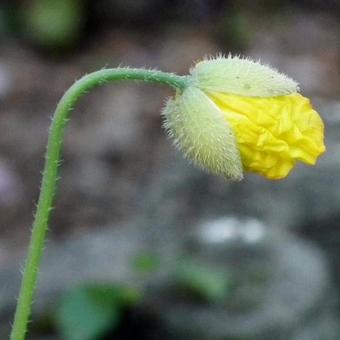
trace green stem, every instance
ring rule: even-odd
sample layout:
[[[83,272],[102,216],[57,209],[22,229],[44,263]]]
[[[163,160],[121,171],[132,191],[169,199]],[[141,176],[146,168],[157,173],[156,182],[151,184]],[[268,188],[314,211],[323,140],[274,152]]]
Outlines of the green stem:
[[[34,221],[30,244],[27,255],[14,321],[10,340],[24,340],[27,330],[27,324],[31,313],[31,309],[46,236],[49,218],[53,205],[56,188],[64,130],[69,118],[70,113],[81,96],[87,93],[91,89],[109,82],[119,80],[138,80],[163,84],[168,85],[176,89],[183,90],[187,85],[187,78],[185,77],[159,71],[140,69],[119,68],[115,69],[104,69],[87,75],[82,78],[73,84],[64,95],[60,101],[55,112],[50,129],[41,189]]]

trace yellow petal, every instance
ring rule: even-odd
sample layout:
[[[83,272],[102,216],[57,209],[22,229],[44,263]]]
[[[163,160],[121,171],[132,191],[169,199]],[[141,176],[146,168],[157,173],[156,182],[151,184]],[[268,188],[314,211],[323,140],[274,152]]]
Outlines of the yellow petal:
[[[297,160],[314,166],[318,157],[325,151],[324,138],[324,125],[319,115],[312,107],[308,99],[297,93],[282,96],[261,98],[255,97],[246,97],[209,91],[208,95],[225,114],[225,118],[233,129],[236,136],[245,170],[261,174],[270,179],[280,179],[286,177],[294,166]]]

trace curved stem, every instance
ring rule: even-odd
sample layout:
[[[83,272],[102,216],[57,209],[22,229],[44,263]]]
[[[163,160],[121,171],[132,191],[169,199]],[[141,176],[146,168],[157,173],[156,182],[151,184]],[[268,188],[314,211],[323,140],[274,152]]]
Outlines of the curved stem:
[[[69,119],[69,116],[79,98],[93,88],[117,80],[137,80],[165,84],[177,89],[183,90],[187,85],[187,78],[185,77],[159,71],[140,69],[119,68],[115,69],[104,69],[87,75],[75,82],[63,96],[58,105],[53,118],[50,129],[43,174],[41,190],[34,221],[30,244],[27,255],[23,277],[10,340],[24,340],[26,335],[27,325],[31,312],[32,303],[44,246],[49,219],[53,204],[56,189],[59,163],[65,126]]]

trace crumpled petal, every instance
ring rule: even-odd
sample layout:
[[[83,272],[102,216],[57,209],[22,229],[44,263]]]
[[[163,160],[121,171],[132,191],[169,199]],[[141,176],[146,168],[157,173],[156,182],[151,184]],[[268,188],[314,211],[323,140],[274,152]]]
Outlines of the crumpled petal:
[[[324,125],[318,113],[313,109],[309,100],[298,93],[294,93],[282,96],[261,98],[257,97],[246,97],[216,92],[208,92],[209,96],[224,113],[226,119],[234,131],[240,151],[244,169],[253,172],[261,174],[270,179],[280,179],[287,176],[298,160],[307,164],[314,165],[318,157],[325,151],[324,138]]]

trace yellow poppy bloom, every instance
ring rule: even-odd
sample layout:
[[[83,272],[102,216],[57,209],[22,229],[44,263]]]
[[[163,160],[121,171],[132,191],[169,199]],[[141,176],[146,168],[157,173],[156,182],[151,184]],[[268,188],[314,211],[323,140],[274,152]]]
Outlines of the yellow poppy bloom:
[[[281,179],[287,176],[298,161],[311,165],[315,164],[318,157],[325,151],[324,138],[324,125],[319,115],[313,108],[309,100],[298,93],[299,88],[294,80],[265,65],[246,59],[228,56],[198,62],[190,72],[190,86],[168,102],[163,112],[165,119],[165,126],[177,145],[189,159],[211,172],[233,180],[242,180],[244,170],[262,175],[269,179]]]
[[[236,137],[243,165],[245,170],[260,174],[270,179],[280,179],[286,177],[295,165],[297,160],[313,166],[318,158],[325,150],[324,140],[324,125],[318,113],[313,109],[309,100],[298,93],[274,97],[245,97],[211,91],[208,95],[224,114],[225,118],[232,128]]]

